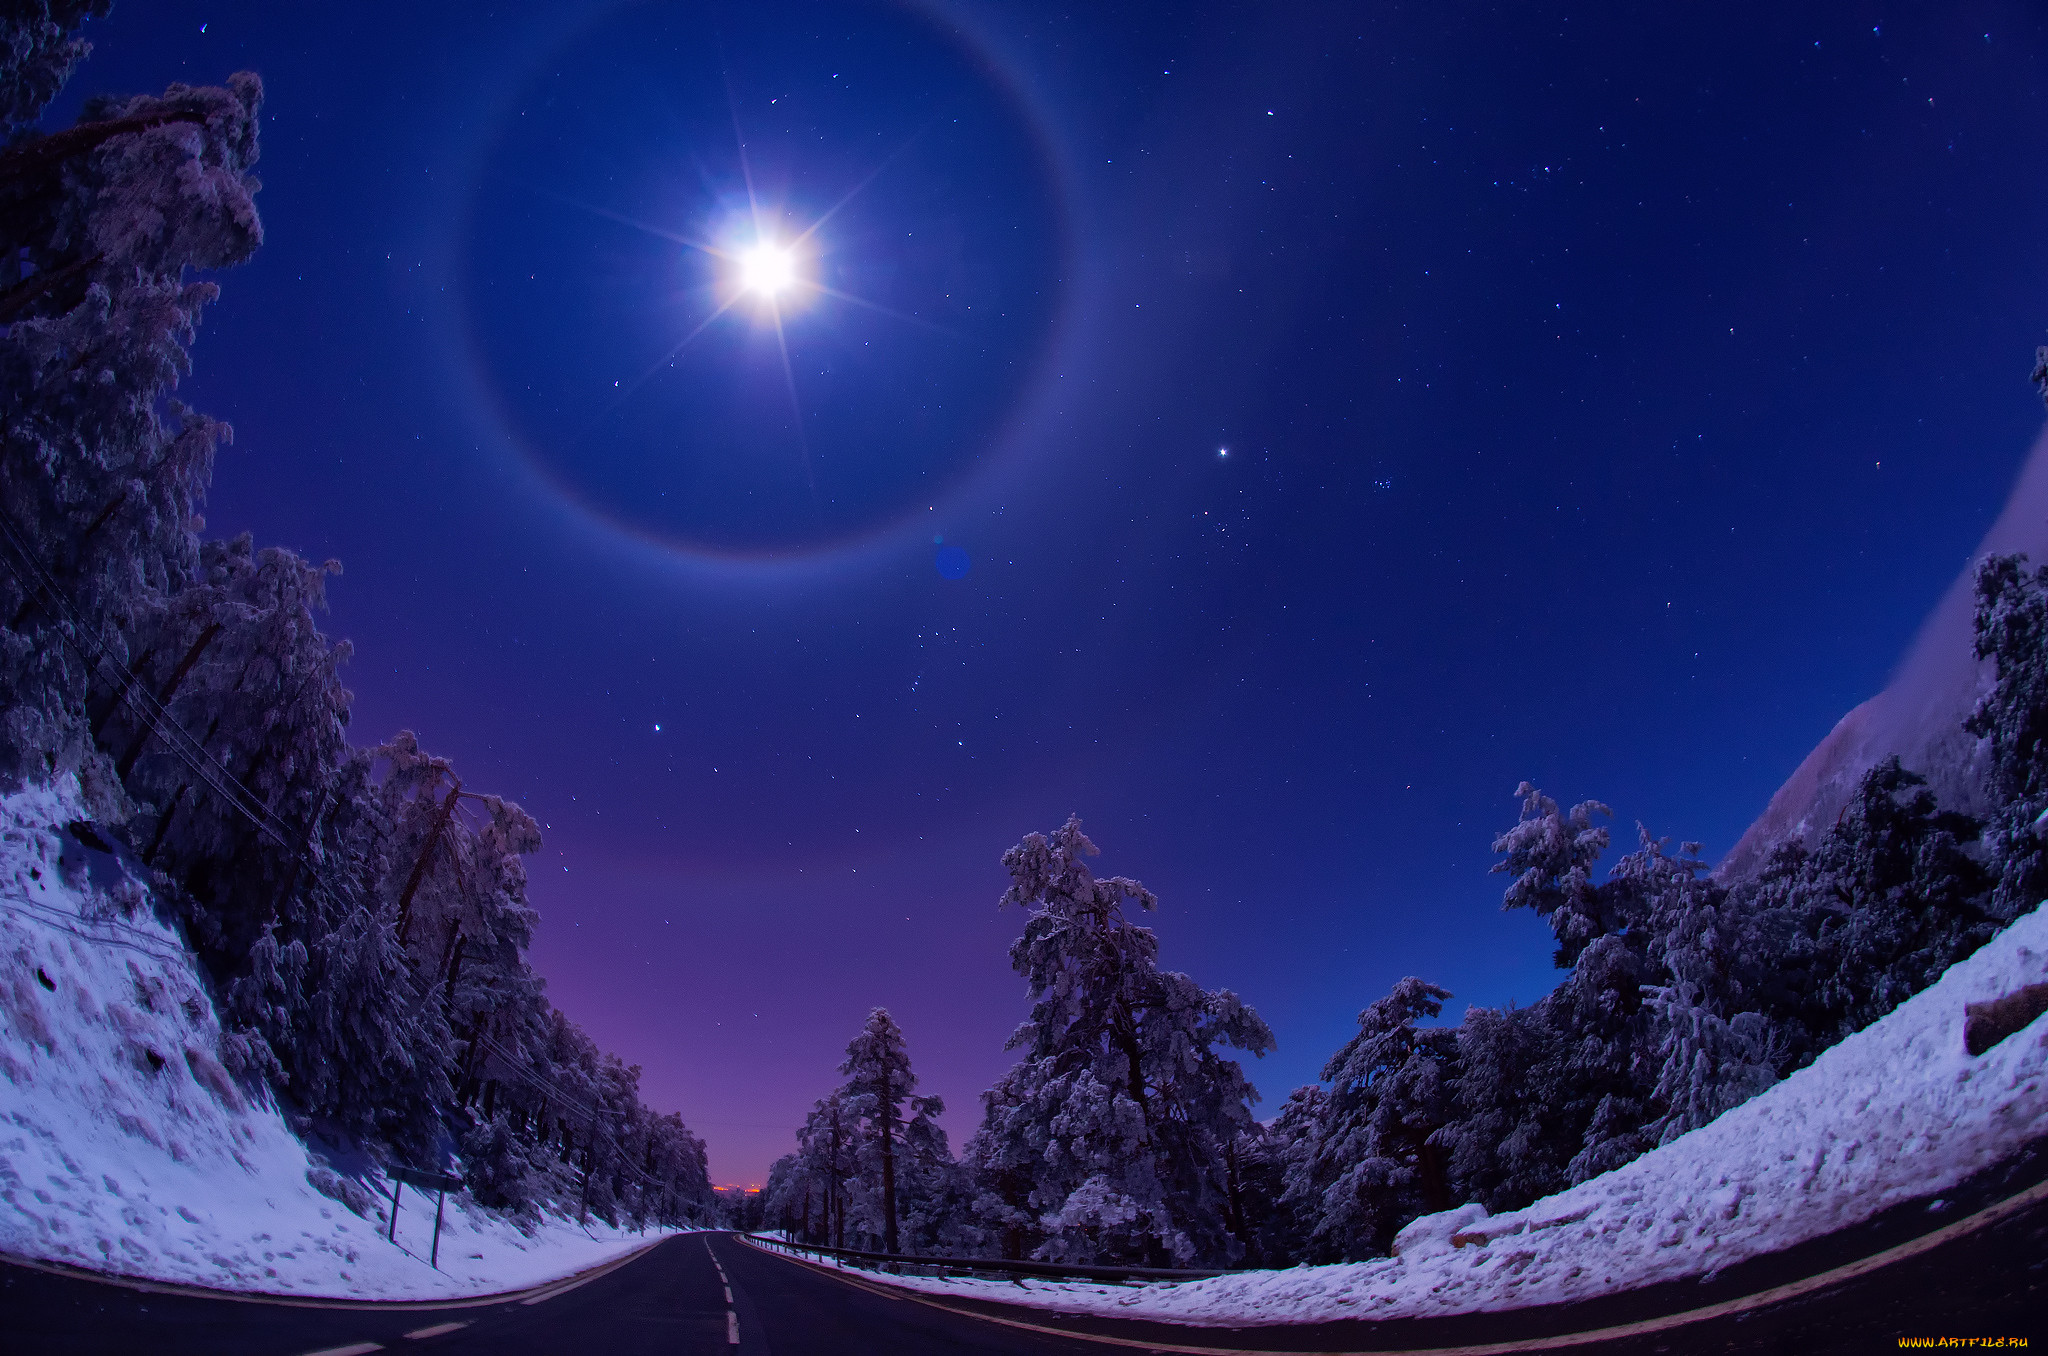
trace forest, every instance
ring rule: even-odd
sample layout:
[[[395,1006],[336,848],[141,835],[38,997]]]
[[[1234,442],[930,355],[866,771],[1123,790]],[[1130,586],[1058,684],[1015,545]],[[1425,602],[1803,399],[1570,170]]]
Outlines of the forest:
[[[1386,1254],[1399,1229],[1420,1216],[1475,1201],[1492,1214],[1515,1209],[1624,1164],[1738,1105],[1898,1006],[2040,901],[2048,881],[2042,833],[2048,824],[2048,572],[2010,556],[1988,558],[1977,572],[1976,648],[1997,676],[1965,727],[1987,747],[1992,813],[1983,820],[1940,807],[1923,776],[1888,758],[1866,773],[1837,821],[1812,845],[1788,838],[1751,877],[1730,882],[1711,876],[1695,842],[1673,846],[1638,826],[1637,847],[1599,871],[1611,843],[1608,806],[1589,800],[1568,808],[1524,782],[1518,821],[1493,840],[1507,909],[1531,909],[1551,926],[1560,983],[1529,1007],[1468,1008],[1456,1025],[1439,1022],[1451,993],[1410,976],[1358,1013],[1358,1031],[1267,1120],[1254,1116],[1255,1093],[1226,1048],[1257,1056],[1272,1047],[1271,1031],[1236,995],[1159,968],[1156,935],[1127,916],[1157,903],[1137,880],[1094,877],[1080,820],[1026,838],[1003,857],[1024,926],[1009,955],[1033,1002],[1009,1043],[1021,1058],[983,1097],[983,1120],[955,1158],[917,1086],[901,1029],[879,1008],[847,1047],[844,1083],[818,1102],[767,1185],[766,1222],[812,1243],[878,1251],[1224,1269],[1352,1261]]]
[[[346,647],[320,630],[326,587],[341,565],[205,533],[202,505],[228,427],[175,398],[217,272],[248,259],[263,240],[253,196],[263,89],[257,78],[88,105],[75,127],[44,134],[35,125],[83,52],[74,30],[106,0],[57,0],[46,19],[14,25],[0,101],[0,760],[7,785],[76,776],[100,834],[144,872],[203,960],[226,1031],[222,1062],[249,1087],[271,1091],[301,1135],[365,1146],[392,1163],[459,1166],[478,1201],[516,1213],[555,1207],[628,1223],[703,1224],[718,1214],[697,1135],[641,1102],[637,1069],[601,1049],[549,1001],[526,956],[535,925],[522,859],[540,847],[539,826],[517,804],[473,789],[407,731],[370,746],[351,741]],[[1159,902],[1135,879],[1094,876],[1080,819],[1025,837],[1001,859],[1023,927],[1009,954],[1031,1006],[1008,1043],[1018,1061],[984,1096],[980,1124],[955,1154],[894,1018],[878,1007],[848,1043],[840,1084],[818,1100],[758,1202],[766,1224],[819,1243],[894,1252],[1201,1267],[1275,1266],[1379,1256],[1409,1220],[1468,1201],[1507,1211],[1616,1167],[1717,1117],[1892,1010],[2041,899],[2048,883],[2048,569],[1996,556],[1977,572],[1976,651],[1996,679],[1965,726],[1983,752],[1985,811],[1941,806],[1920,771],[1890,759],[1869,770],[1838,820],[1811,841],[1790,839],[1741,880],[1713,875],[1698,846],[1637,831],[1633,849],[1610,861],[1612,812],[1592,799],[1567,807],[1525,782],[1516,821],[1493,840],[1507,910],[1530,909],[1552,928],[1559,982],[1540,1002],[1442,1019],[1453,994],[1414,976],[1362,1007],[1355,1034],[1265,1120],[1238,1057],[1270,1050],[1273,1033],[1238,996],[1161,967],[1156,933],[1135,920]]]
[[[0,620],[0,779],[11,785],[76,776],[93,817],[86,831],[118,848],[176,918],[205,967],[225,1031],[221,1061],[250,1088],[269,1088],[301,1136],[368,1150],[390,1163],[430,1169],[457,1159],[478,1201],[525,1216],[547,1207],[637,1224],[701,1223],[715,1212],[701,1140],[675,1115],[654,1114],[639,1098],[639,1070],[602,1050],[548,999],[526,956],[535,924],[522,859],[541,845],[537,823],[515,803],[473,790],[407,731],[368,748],[349,740],[348,646],[321,633],[327,581],[342,568],[240,537],[208,540],[201,509],[227,426],[175,398],[193,337],[218,286],[194,277],[245,262],[263,241],[254,197],[262,82],[248,73],[209,89],[172,85],[162,96],[89,100],[76,126],[44,135],[34,125],[85,51],[78,25],[108,12],[109,0],[63,0],[0,25],[11,53],[0,77]]]

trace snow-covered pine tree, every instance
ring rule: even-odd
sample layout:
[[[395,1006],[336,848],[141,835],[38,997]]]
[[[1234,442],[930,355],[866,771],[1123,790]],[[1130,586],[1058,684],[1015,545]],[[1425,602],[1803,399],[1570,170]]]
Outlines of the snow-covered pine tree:
[[[1526,781],[1516,788],[1522,803],[1519,823],[1495,839],[1493,850],[1504,858],[1490,869],[1516,877],[1504,893],[1503,909],[1528,908],[1549,923],[1559,944],[1554,963],[1568,969],[1594,938],[1622,930],[1627,921],[1616,914],[1613,892],[1603,892],[1591,882],[1591,870],[1610,843],[1609,829],[1594,822],[1594,816],[1611,817],[1612,811],[1600,801],[1584,801],[1561,813],[1558,804]]]
[[[2000,926],[1991,905],[1992,876],[1967,850],[1978,837],[1978,824],[1968,816],[1941,810],[1922,777],[1903,768],[1893,756],[1868,771],[1838,819],[1810,853],[1783,853],[1772,865],[1797,874],[1764,882],[1779,908],[1790,911],[1789,963],[1805,972],[1807,983],[1793,1013],[1810,1037],[1812,1054],[1863,1028],[1933,982],[1950,965],[1973,952]]]
[[[1983,560],[1975,575],[1975,654],[1993,662],[1996,680],[1964,725],[1967,731],[1989,742],[1991,790],[1997,807],[1989,817],[1987,837],[1997,878],[1989,909],[1999,920],[2011,920],[2048,898],[2048,781],[2048,567],[2028,568],[2024,555],[1995,555]]]
[[[1435,1135],[1452,1119],[1457,1034],[1450,1028],[1420,1029],[1417,1021],[1438,1016],[1449,991],[1411,976],[1358,1014],[1359,1032],[1329,1060],[1321,1076],[1329,1086],[1326,1104],[1318,1109],[1314,1138],[1299,1159],[1287,1185],[1287,1198],[1310,1217],[1308,1251],[1315,1260],[1354,1261],[1384,1253],[1397,1229],[1416,1216],[1450,1206],[1445,1151]]]
[[[463,1048],[459,1093],[465,1105],[477,1095],[485,1075],[485,1049],[479,1040],[498,1014],[538,992],[524,957],[539,918],[527,901],[524,857],[541,848],[540,827],[522,808],[499,797],[465,792],[449,761],[422,752],[412,731],[402,731],[370,754],[381,775],[375,797],[388,835],[380,899],[406,947],[415,971],[426,979]]]
[[[986,1240],[974,1225],[971,1183],[951,1152],[947,1134],[937,1119],[944,1114],[944,1102],[933,1094],[909,1098],[911,1117],[903,1126],[898,1178],[898,1200],[902,1218],[900,1235],[907,1253],[933,1255],[970,1255],[982,1250]]]
[[[114,823],[126,818],[126,803],[90,737],[89,709],[124,698],[118,667],[134,656],[132,629],[139,614],[189,585],[199,564],[195,528],[216,447],[229,430],[170,399],[190,363],[186,349],[215,285],[186,279],[188,271],[224,268],[248,258],[262,237],[253,201],[260,80],[238,74],[226,89],[173,86],[161,97],[91,101],[76,127],[44,135],[29,127],[85,49],[74,29],[105,4],[12,5],[0,19],[0,256],[0,564],[0,775],[16,777],[78,771],[97,814]]]
[[[15,140],[24,129],[35,122],[91,48],[80,31],[87,18],[103,19],[111,12],[112,0],[17,0],[8,7],[0,32],[6,40],[0,44],[0,145]]]
[[[1553,1102],[1566,1043],[1549,1020],[1547,1004],[1503,1009],[1468,1008],[1457,1028],[1456,1115],[1440,1134],[1455,1199],[1478,1201],[1493,1213],[1518,1208],[1570,1184],[1566,1166],[1580,1148],[1582,1126],[1571,1123],[1570,1108]]]
[[[1236,1215],[1232,1227],[1246,1243],[1246,1267],[1281,1267],[1307,1258],[1314,1213],[1301,1198],[1288,1196],[1288,1181],[1305,1171],[1305,1163],[1324,1133],[1329,1103],[1327,1091],[1319,1084],[1307,1084],[1291,1092],[1271,1122],[1255,1125],[1234,1144],[1231,1159]]]
[[[1760,1007],[1762,968],[1768,964],[1765,937],[1756,917],[1706,872],[1698,843],[1685,843],[1677,856],[1669,854],[1669,841],[1655,839],[1639,825],[1640,848],[1617,864],[1611,880],[1615,888],[1634,897],[1626,913],[1644,919],[1650,961],[1661,970],[1662,983],[1644,988],[1653,1018],[1657,1079],[1650,1098],[1663,1114],[1647,1131],[1664,1143],[1711,1120],[1774,1083],[1788,1041]]]
[[[1540,1004],[1538,1020],[1554,1029],[1563,1057],[1530,1070],[1544,1084],[1539,1095],[1560,1112],[1561,1145],[1572,1144],[1566,1172],[1574,1183],[1630,1160],[1652,1144],[1642,1128],[1655,1113],[1649,1098],[1655,1079],[1648,1020],[1643,1014],[1641,986],[1656,974],[1647,957],[1647,902],[1627,879],[1594,884],[1590,872],[1611,842],[1608,830],[1593,820],[1612,813],[1602,802],[1586,801],[1561,814],[1556,802],[1525,781],[1515,791],[1522,803],[1518,825],[1496,838],[1493,849],[1504,857],[1492,870],[1515,877],[1503,894],[1503,909],[1530,908],[1549,922],[1559,945],[1553,960],[1572,974]]]
[[[134,838],[145,859],[183,887],[186,922],[219,973],[235,975],[261,927],[274,920],[294,928],[309,907],[298,897],[325,876],[308,858],[320,856],[323,823],[339,808],[347,819],[346,786],[361,774],[345,735],[351,696],[339,680],[349,647],[330,642],[317,627],[316,614],[325,609],[325,580],[340,569],[334,561],[316,568],[282,549],[256,550],[247,535],[201,546],[199,576],[161,607],[145,609],[133,631],[143,649],[133,667],[137,682],[220,768],[247,788],[263,816],[252,822],[245,803],[227,799],[189,764],[173,734],[127,703],[114,703],[96,716],[98,735],[141,813]]]
[[[863,1149],[860,1120],[849,1108],[842,1093],[836,1091],[817,1102],[798,1133],[798,1171],[815,1192],[819,1211],[814,1240],[840,1248],[847,1247],[847,1217],[853,1184],[857,1181]]]
[[[338,679],[348,648],[328,641],[314,624],[334,562],[318,567],[245,538],[202,544],[199,511],[226,428],[174,400],[201,310],[217,290],[187,274],[241,262],[262,239],[253,199],[261,82],[244,73],[220,90],[173,85],[163,96],[89,101],[77,126],[45,134],[31,126],[85,50],[78,25],[109,8],[98,0],[29,0],[0,8],[0,550],[0,781],[77,772],[93,814],[161,870],[158,893],[179,908],[222,993],[223,1059],[242,1076],[268,1078],[295,1114],[416,1159],[438,1151],[449,1129],[475,1140],[514,1195],[538,1175],[520,1166],[548,1133],[604,1208],[706,1209],[701,1143],[640,1104],[633,1070],[564,1035],[522,953],[532,929],[519,857],[538,843],[531,819],[500,799],[475,796],[451,846],[458,889],[440,910],[408,956],[384,892],[407,819],[344,736],[350,698]],[[486,1050],[501,1051],[488,1071],[529,1088],[558,1074],[584,1091],[575,1117],[548,1116],[545,1098],[498,1097],[499,1079],[478,1077]],[[488,1086],[476,1123],[451,1104],[450,1075],[461,1074],[466,1101]],[[655,1185],[628,1170],[625,1142],[639,1155],[671,1174]],[[464,1027],[461,1069],[451,1021]]]
[[[985,1096],[985,1118],[964,1155],[976,1176],[982,1221],[1006,1253],[1034,1244],[1038,1255],[1057,1260],[1117,1260],[1146,1263],[1237,1260],[1245,1245],[1229,1229],[1228,1147],[1250,1127],[1254,1091],[1236,1062],[1221,1057],[1219,1044],[1261,1055],[1273,1045],[1269,1028],[1228,990],[1204,991],[1185,975],[1158,969],[1156,936],[1123,916],[1127,902],[1150,910],[1157,901],[1140,883],[1121,877],[1097,880],[1084,860],[1098,852],[1072,817],[1050,836],[1032,833],[1002,858],[1012,883],[1000,902],[1026,911],[1024,933],[1011,948],[1012,965],[1027,981],[1032,1011],[1008,1042],[1024,1056]]]
[[[899,1251],[898,1164],[904,1123],[903,1107],[917,1085],[901,1029],[885,1008],[873,1008],[860,1033],[850,1042],[839,1072],[849,1077],[842,1091],[848,1107],[864,1124],[863,1144],[874,1168],[872,1187],[878,1208],[881,1251],[894,1254]]]

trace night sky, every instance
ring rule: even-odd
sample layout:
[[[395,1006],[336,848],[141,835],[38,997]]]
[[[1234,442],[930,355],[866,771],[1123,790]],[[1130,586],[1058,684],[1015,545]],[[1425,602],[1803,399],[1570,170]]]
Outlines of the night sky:
[[[1875,690],[1991,519],[2044,416],[2025,376],[2048,321],[2048,20],[2037,3],[1637,4],[794,4],[122,4],[52,118],[91,94],[264,75],[264,247],[208,316],[183,397],[236,426],[208,509],[209,527],[344,560],[329,629],[352,641],[357,740],[412,726],[475,787],[516,797],[548,826],[532,874],[549,995],[709,1140],[714,1181],[760,1181],[873,1005],[893,1010],[959,1144],[1026,1005],[1005,953],[1022,919],[997,912],[1005,847],[1078,811],[1112,871],[1153,888],[1164,963],[1254,1004],[1280,1043],[1249,1070],[1272,1114],[1397,978],[1420,973],[1470,1003],[1530,1002],[1556,981],[1542,924],[1502,913],[1488,843],[1516,817],[1515,783],[1612,803],[1622,843],[1636,821],[1723,853],[1832,722]],[[735,297],[735,258],[759,235],[802,243],[791,288]]]

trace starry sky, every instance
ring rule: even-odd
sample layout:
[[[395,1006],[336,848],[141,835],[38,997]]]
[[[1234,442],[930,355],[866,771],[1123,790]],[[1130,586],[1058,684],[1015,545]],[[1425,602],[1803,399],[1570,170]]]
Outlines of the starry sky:
[[[266,244],[210,312],[183,395],[237,429],[218,466],[209,527],[344,560],[330,630],[354,642],[355,737],[369,744],[404,726],[547,825],[531,874],[549,995],[708,1139],[715,1181],[759,1182],[873,1005],[894,1011],[959,1143],[1027,1005],[1005,953],[1022,920],[997,910],[1003,849],[1078,812],[1111,871],[1152,887],[1164,963],[1242,995],[1273,1024],[1280,1049],[1249,1068],[1268,1114],[1347,1037],[1358,1009],[1413,972],[1473,1003],[1529,1002],[1556,981],[1540,923],[1502,914],[1488,844],[1515,817],[1517,781],[1612,804],[1623,842],[1637,823],[1725,852],[1809,747],[1885,677],[1996,511],[2044,416],[2025,375],[2048,328],[2048,18],[2023,0],[1909,4],[1019,3],[997,0],[283,5],[122,1],[52,119],[94,94],[263,74]],[[795,242],[800,281],[773,302],[734,296],[732,254],[759,236]]]

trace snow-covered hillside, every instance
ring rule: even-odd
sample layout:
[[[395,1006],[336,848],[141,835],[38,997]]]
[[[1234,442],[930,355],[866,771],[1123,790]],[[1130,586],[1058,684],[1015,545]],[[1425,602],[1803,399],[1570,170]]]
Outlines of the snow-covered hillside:
[[[531,1234],[451,1194],[436,1269],[428,1266],[433,1203],[410,1188],[403,1194],[395,1244],[384,1235],[391,1185],[373,1168],[353,1181],[307,1151],[267,1099],[251,1100],[218,1063],[219,1028],[210,1000],[176,930],[154,917],[147,891],[111,856],[63,827],[83,817],[75,784],[69,781],[0,797],[0,1254],[66,1263],[121,1274],[248,1291],[371,1298],[430,1298],[518,1289],[597,1265],[653,1238],[550,1217]]]
[[[1520,1210],[1490,1217],[1476,1204],[1414,1221],[1397,1239],[1395,1257],[1362,1263],[1243,1273],[1207,1280],[1129,1288],[1056,1283],[877,1277],[921,1289],[1166,1321],[1228,1325],[1428,1316],[1556,1303],[1707,1273],[1860,1223],[1903,1202],[1942,1192],[2048,1133],[2048,1016],[1973,1059],[1964,1048],[1965,1007],[2048,979],[2048,907],[2027,915],[1920,994],[1777,1085],[1712,1122],[1624,1166]]]

